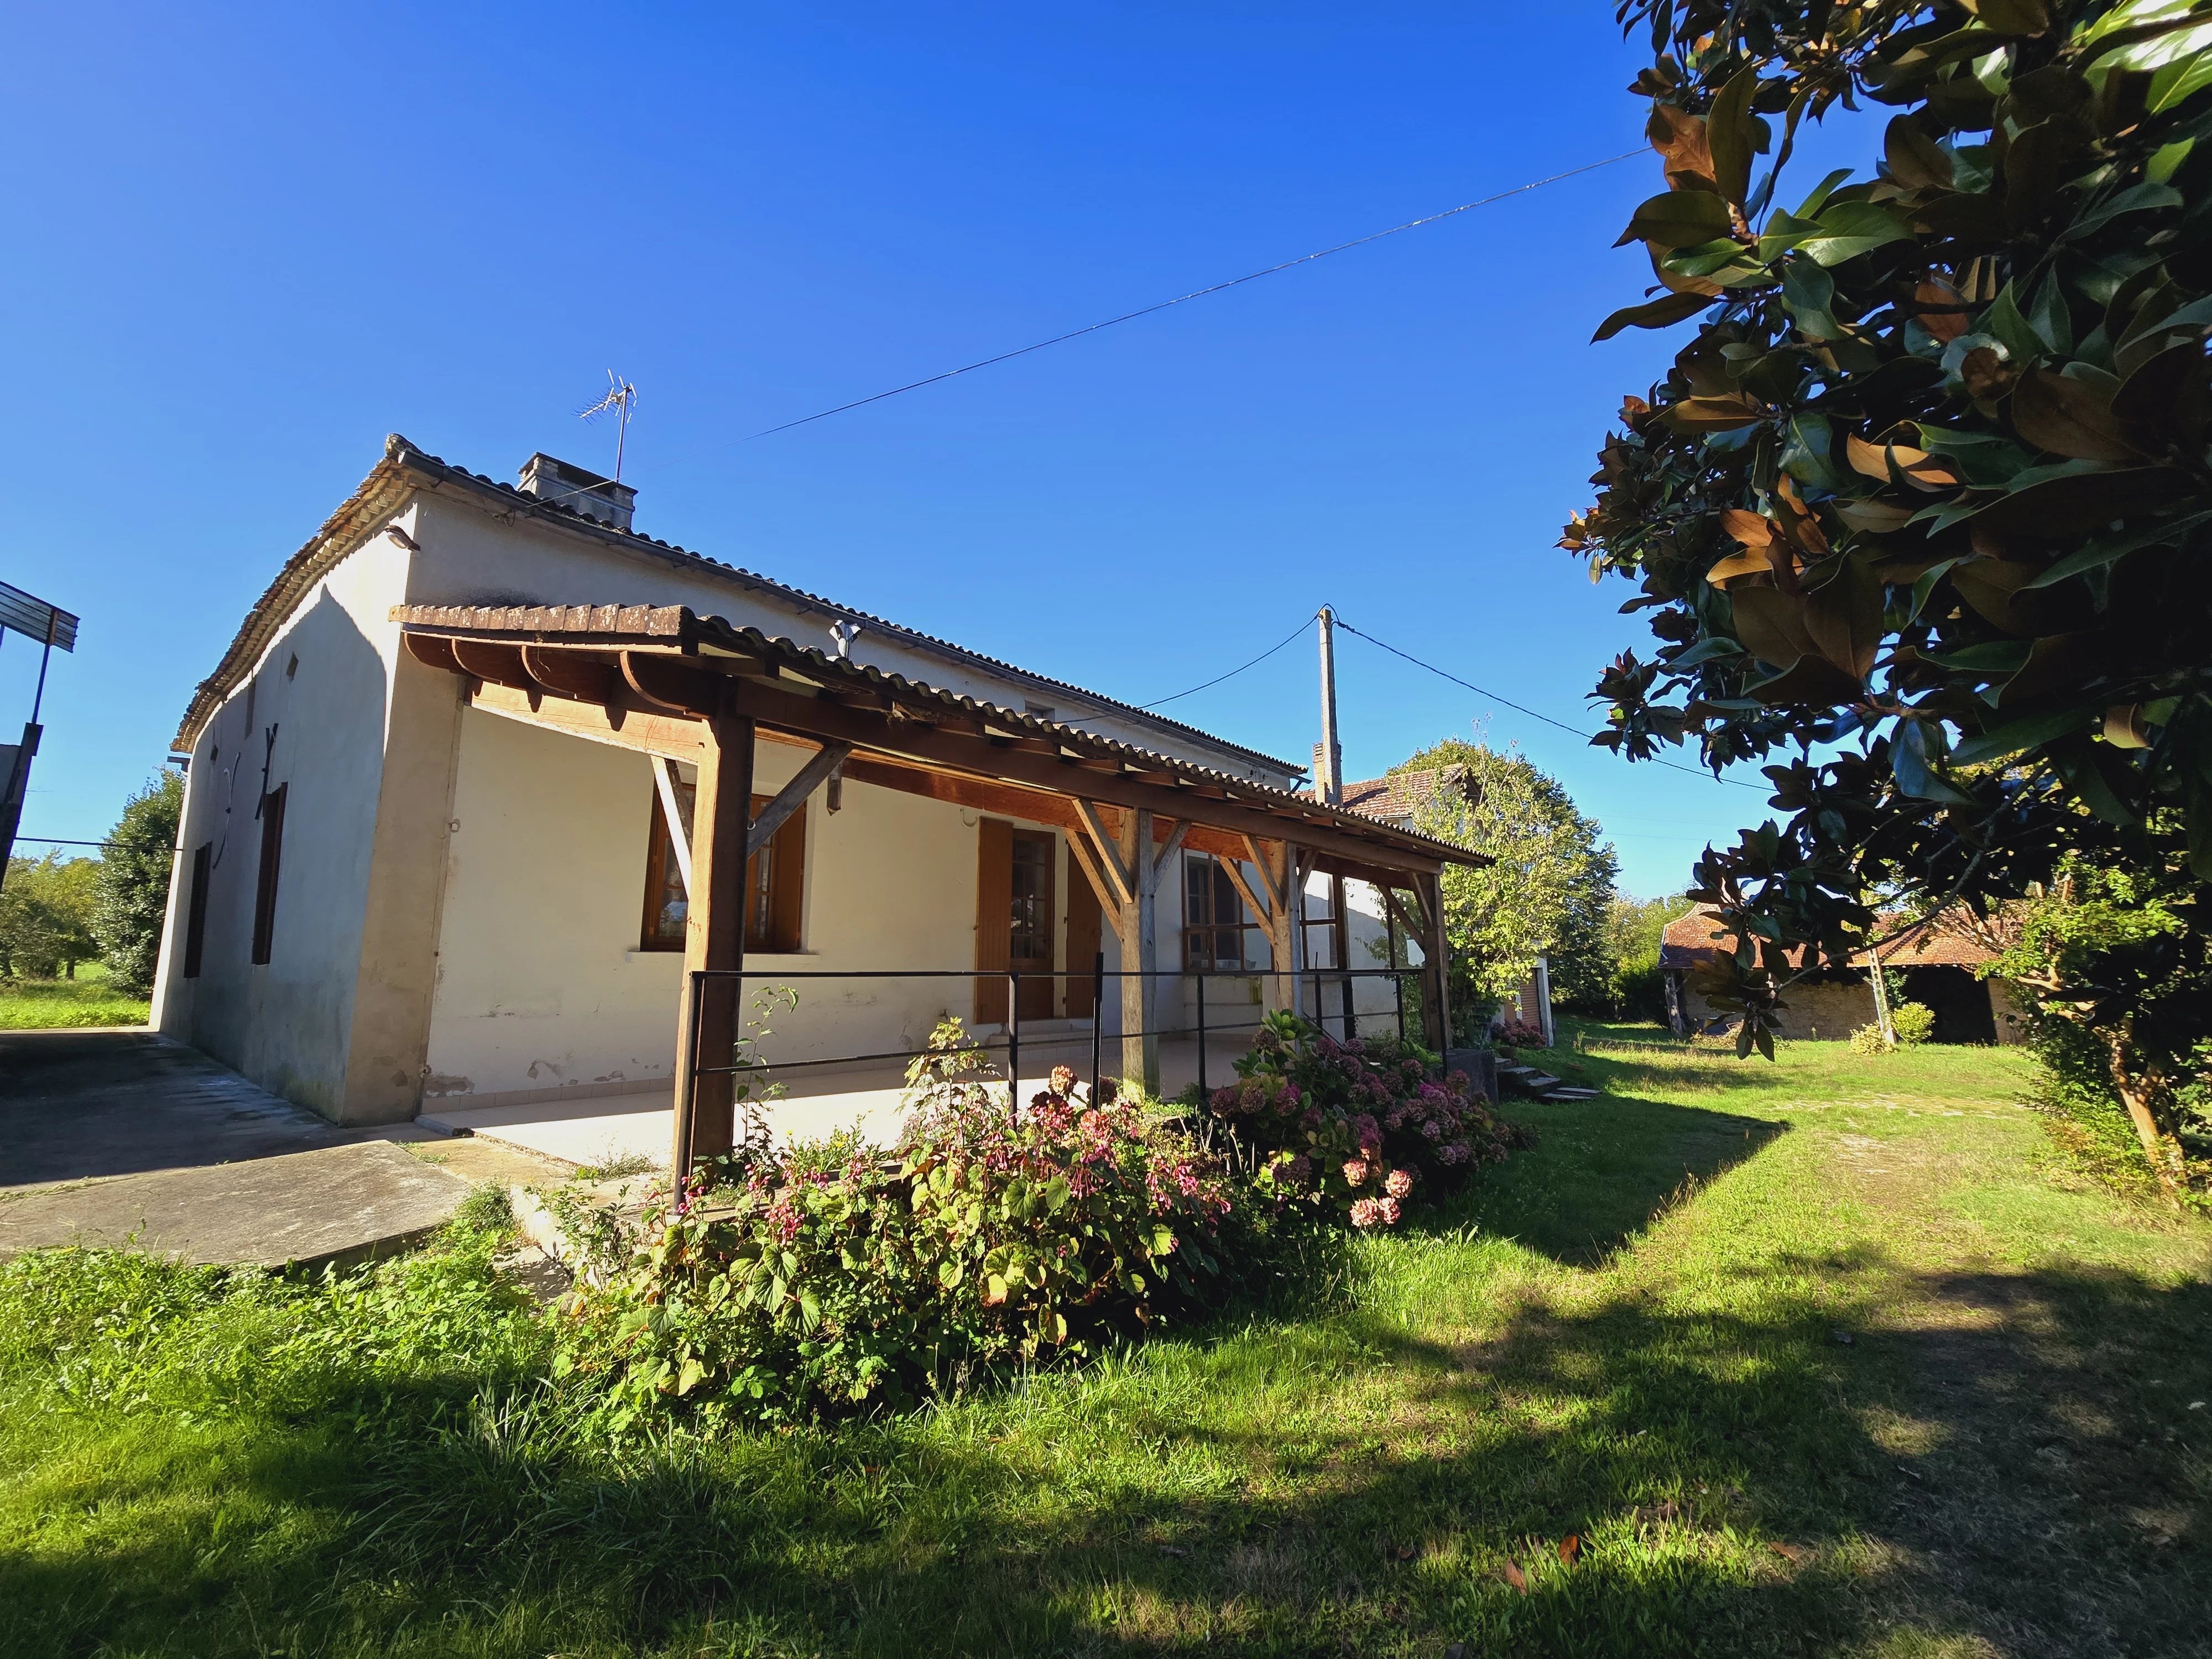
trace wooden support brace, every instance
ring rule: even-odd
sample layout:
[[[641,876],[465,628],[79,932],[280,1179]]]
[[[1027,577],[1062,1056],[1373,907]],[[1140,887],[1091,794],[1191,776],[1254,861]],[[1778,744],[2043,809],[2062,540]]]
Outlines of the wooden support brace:
[[[693,887],[690,831],[682,814],[673,762],[665,756],[654,755],[650,757],[662,813],[688,901]]]
[[[1079,814],[1095,846],[1101,867],[1115,889],[1109,908],[1115,911],[1134,903],[1138,891],[1133,867],[1123,862],[1115,836],[1107,833],[1096,805],[1087,799],[1079,799],[1074,802]],[[1149,825],[1150,813],[1145,814]]]
[[[757,854],[804,801],[821,785],[851,753],[853,744],[832,742],[824,745],[754,818],[747,834],[747,857]]]

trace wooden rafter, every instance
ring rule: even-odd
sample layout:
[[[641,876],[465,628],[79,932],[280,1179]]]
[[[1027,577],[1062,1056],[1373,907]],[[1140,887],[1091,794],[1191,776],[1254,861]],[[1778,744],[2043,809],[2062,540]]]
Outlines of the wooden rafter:
[[[748,857],[757,854],[800,805],[851,753],[852,744],[833,742],[823,747],[752,820],[747,836]]]

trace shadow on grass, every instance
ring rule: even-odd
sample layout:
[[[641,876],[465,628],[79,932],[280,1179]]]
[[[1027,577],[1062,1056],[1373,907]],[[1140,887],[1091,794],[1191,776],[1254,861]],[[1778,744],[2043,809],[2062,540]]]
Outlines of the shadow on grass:
[[[368,1389],[301,1401],[227,1443],[214,1479],[253,1526],[214,1524],[185,1502],[170,1530],[71,1549],[0,1547],[0,1646],[13,1656],[95,1652],[1116,1654],[1152,1651],[1435,1653],[1456,1640],[1472,1655],[1810,1654],[1911,1638],[1925,1651],[2197,1654],[2212,1579],[2203,1458],[2163,1439],[2166,1396],[2204,1398],[2212,1291],[2110,1274],[2039,1273],[1918,1280],[1877,1250],[1772,1261],[1714,1308],[1680,1313],[1634,1293],[1572,1312],[1532,1304],[1480,1348],[1449,1348],[1364,1317],[1269,1328],[927,1418],[612,1454],[563,1448],[543,1389],[494,1399]],[[1281,1414],[1291,1379],[1358,1364],[1395,1374],[1394,1408]],[[161,1488],[153,1464],[49,1479],[40,1501],[63,1512]],[[1902,1291],[1958,1316],[1905,1332],[1885,1328]],[[2150,1374],[2166,1393],[2119,1386]]]
[[[1535,1130],[1538,1145],[1481,1172],[1466,1194],[1410,1224],[1448,1231],[1466,1219],[1571,1266],[1594,1266],[1628,1243],[1682,1196],[1749,1158],[1790,1128],[1788,1124],[1636,1097],[1607,1094],[1587,1102],[1556,1104],[1530,1100],[1509,1101],[1500,1109],[1504,1117]]]

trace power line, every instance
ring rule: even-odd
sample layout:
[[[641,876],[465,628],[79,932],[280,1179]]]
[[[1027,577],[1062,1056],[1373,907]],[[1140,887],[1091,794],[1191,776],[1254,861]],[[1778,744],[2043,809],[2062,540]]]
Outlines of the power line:
[[[1339,613],[1335,624],[1345,631],[1358,635],[1385,651],[1477,695],[1588,742],[1595,742],[1595,736],[1485,689],[1363,632],[1345,621]],[[1651,757],[1652,763],[1703,779],[1767,793],[1759,787],[1656,757]]]
[[[1421,228],[1649,153],[1640,147],[1425,216],[1066,332],[732,440],[710,444],[671,457],[672,463],[773,435],[1060,344],[1416,228]],[[551,503],[588,490],[587,485],[537,498]]]
[[[1303,635],[1314,619],[1310,617],[1302,620],[1284,639],[1242,665],[1201,684],[1151,702],[1135,705],[1138,708],[1149,710],[1195,694],[1219,684],[1255,666],[1278,653]]]
[[[756,432],[738,441],[749,442],[1054,346],[1193,301],[1552,185],[1648,152],[1643,147],[1562,172],[1261,269],[894,388]]]

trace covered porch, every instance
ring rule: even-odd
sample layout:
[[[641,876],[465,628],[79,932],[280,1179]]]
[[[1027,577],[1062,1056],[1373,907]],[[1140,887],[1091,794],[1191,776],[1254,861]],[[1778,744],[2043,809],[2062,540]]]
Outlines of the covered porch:
[[[960,990],[957,1005],[1000,1050],[1018,1042],[1023,1087],[1036,1087],[1055,1063],[1125,1078],[1170,1096],[1200,1079],[1197,1021],[1208,1023],[1207,1081],[1224,1080],[1261,1014],[1278,1007],[1394,1025],[1400,999],[1382,966],[1351,978],[1340,896],[1333,935],[1316,935],[1306,895],[1317,880],[1364,882],[1382,896],[1393,967],[1418,957],[1419,984],[1403,1000],[1425,1044],[1441,1048],[1448,1030],[1439,876],[1445,864],[1476,855],[1354,812],[1046,718],[960,696],[676,607],[399,607],[393,611],[411,656],[459,678],[467,709],[553,737],[627,751],[649,769],[668,833],[671,891],[680,895],[681,966],[665,1030],[676,1039],[673,1073],[599,1092],[580,1085],[536,1100],[424,1099],[426,1121],[561,1140],[576,1163],[658,1149],[679,1165],[729,1147],[750,994],[777,981],[885,978],[885,969],[927,969]],[[1012,907],[1015,925],[953,939],[940,921],[923,961],[878,958],[836,975],[793,957],[759,957],[757,872],[810,799],[835,814],[848,784],[955,809],[983,843],[979,914]],[[894,1126],[901,1063],[855,1013],[852,1042],[777,1067],[779,1128],[808,1135],[848,1125]],[[991,837],[1035,830],[1091,915],[1105,998],[1093,1005],[1093,962],[1073,915],[1040,958],[1022,930],[1023,866],[990,860]],[[1224,974],[1189,953],[1182,872],[1185,854],[1208,854],[1238,913],[1235,925],[1264,942]],[[878,862],[902,857],[905,831],[884,830]],[[994,870],[1012,867],[1010,890],[995,893]],[[896,883],[870,902],[896,908]]]

